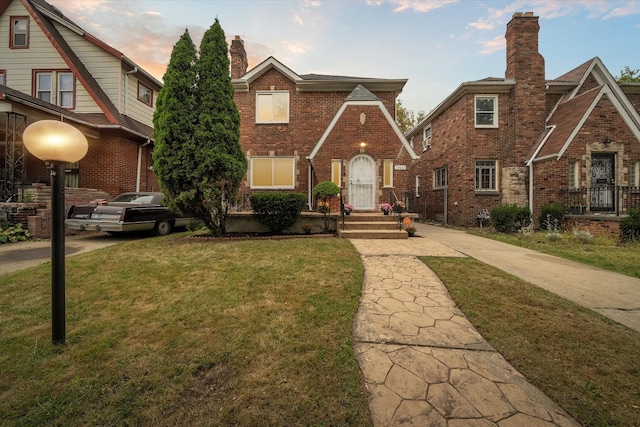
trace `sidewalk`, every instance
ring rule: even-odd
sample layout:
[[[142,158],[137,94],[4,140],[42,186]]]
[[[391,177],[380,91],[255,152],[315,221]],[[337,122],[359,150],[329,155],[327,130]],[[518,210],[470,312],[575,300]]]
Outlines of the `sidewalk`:
[[[0,245],[0,276],[12,272],[32,267],[51,260],[51,243],[48,239],[39,241],[29,241],[14,243],[9,243]],[[75,236],[67,236],[65,239],[65,253],[66,257],[75,255],[98,249],[116,244],[123,239],[118,237],[105,235],[104,233],[89,233]]]
[[[470,256],[595,310],[640,331],[640,280],[620,275],[446,228],[416,224],[418,237],[395,241],[386,240],[382,246],[379,240],[350,240],[362,256],[365,273],[360,305],[354,324],[355,353],[364,375],[374,426],[574,426],[579,425],[570,416],[530,383],[482,338],[451,299],[446,288],[432,271],[415,257],[420,256]]]

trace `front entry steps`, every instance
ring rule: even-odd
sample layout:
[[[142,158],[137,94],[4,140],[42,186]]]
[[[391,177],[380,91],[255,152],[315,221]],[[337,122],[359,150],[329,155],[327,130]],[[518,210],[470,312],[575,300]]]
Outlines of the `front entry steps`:
[[[342,217],[338,215],[338,222],[337,226],[338,232],[338,236],[342,238],[363,239],[404,239],[408,238],[408,233],[404,230],[404,226],[400,227],[398,215],[386,215],[376,212],[354,212],[344,216],[344,225],[342,222]],[[403,213],[400,218],[416,216],[417,218],[417,214]]]

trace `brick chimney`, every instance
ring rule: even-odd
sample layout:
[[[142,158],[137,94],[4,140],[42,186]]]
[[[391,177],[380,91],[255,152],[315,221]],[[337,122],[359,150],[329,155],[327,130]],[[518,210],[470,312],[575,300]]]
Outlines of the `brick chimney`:
[[[511,140],[506,149],[512,152],[508,157],[519,162],[524,159],[537,138],[544,129],[546,116],[545,71],[544,59],[538,51],[538,35],[540,27],[538,23],[538,17],[531,12],[517,12],[512,16],[512,20],[507,24],[506,35],[506,79],[515,79],[515,87],[511,96],[513,108],[509,122],[511,129]]]
[[[231,65],[231,79],[237,79],[243,76],[247,72],[248,64],[247,55],[244,47],[244,43],[240,36],[236,35],[234,41],[233,39],[230,47]]]

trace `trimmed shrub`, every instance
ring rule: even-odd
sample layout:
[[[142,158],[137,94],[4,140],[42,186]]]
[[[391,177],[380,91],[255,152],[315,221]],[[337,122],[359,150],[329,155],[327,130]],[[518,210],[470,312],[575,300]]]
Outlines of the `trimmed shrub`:
[[[306,201],[306,195],[299,193],[267,192],[269,193],[259,193],[251,195],[250,200],[254,217],[264,226],[274,233],[279,234],[285,229],[293,225],[298,219]]]
[[[540,228],[544,230],[556,230],[561,229],[564,223],[564,209],[562,203],[556,203],[552,204],[546,204],[542,206],[540,211],[539,220]]]
[[[628,210],[628,217],[622,220],[620,224],[620,237],[623,242],[640,241],[640,208],[633,208]]]
[[[313,189],[312,193],[315,198],[325,200],[334,197],[340,193],[340,188],[334,182],[330,181],[324,181],[317,184]]]
[[[492,225],[498,232],[512,233],[518,231],[522,228],[527,227],[531,221],[531,214],[528,207],[519,207],[514,204],[507,204],[491,209],[490,216]]]

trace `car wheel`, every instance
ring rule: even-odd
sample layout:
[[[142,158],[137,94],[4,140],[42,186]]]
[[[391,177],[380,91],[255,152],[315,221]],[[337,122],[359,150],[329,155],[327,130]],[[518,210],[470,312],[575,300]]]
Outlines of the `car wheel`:
[[[172,230],[172,224],[169,220],[165,220],[156,223],[154,231],[157,236],[164,236],[170,234]]]

